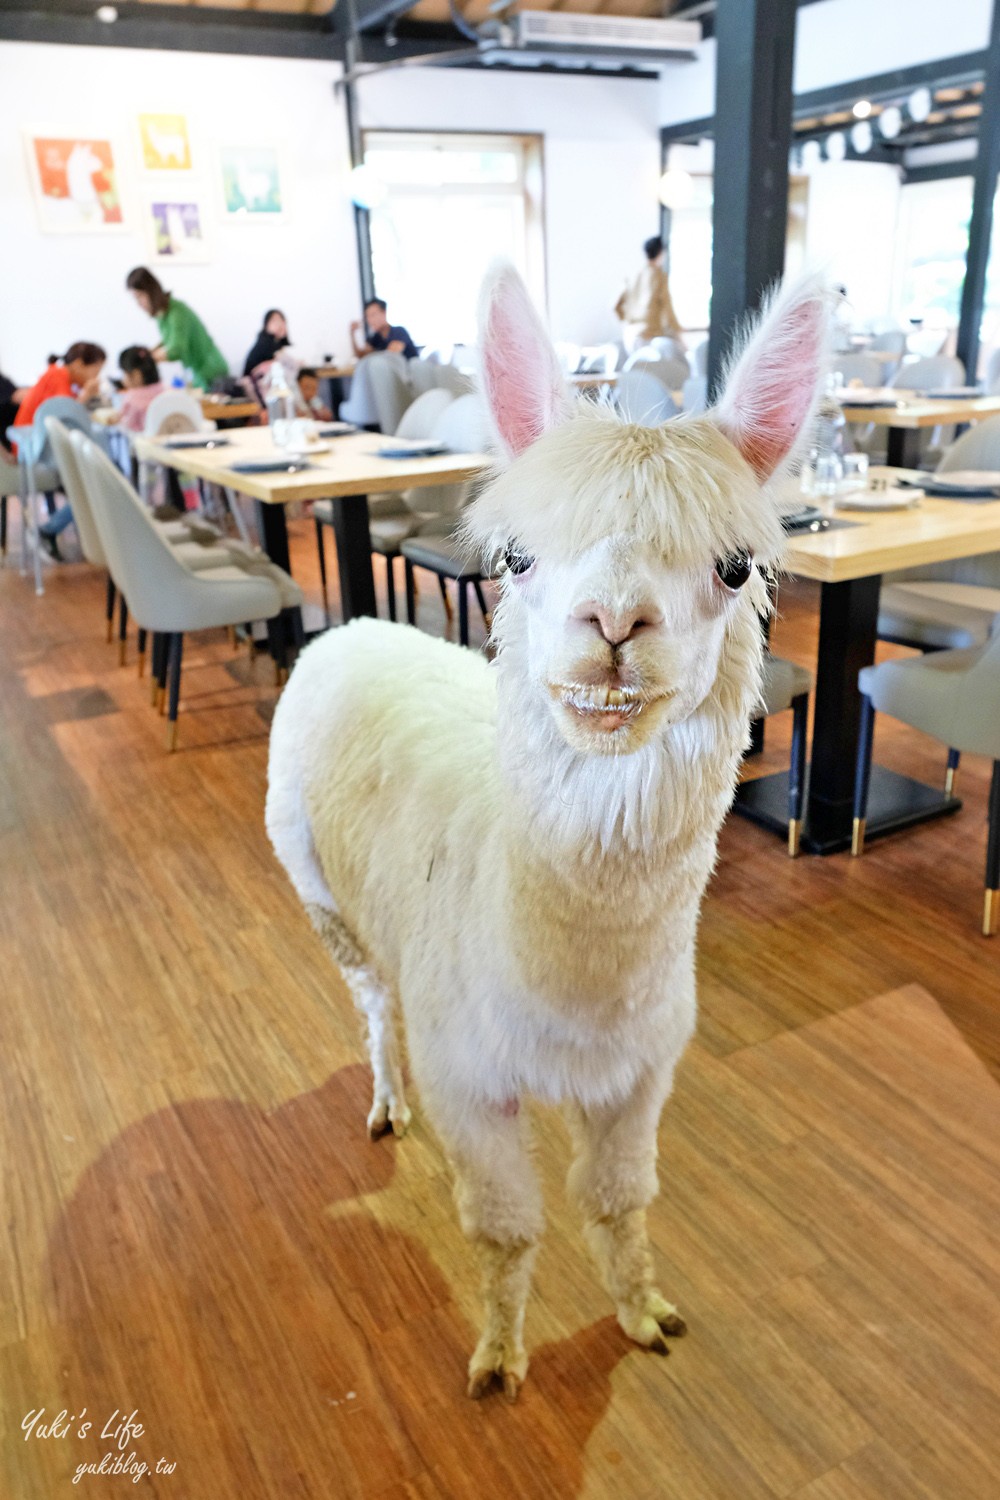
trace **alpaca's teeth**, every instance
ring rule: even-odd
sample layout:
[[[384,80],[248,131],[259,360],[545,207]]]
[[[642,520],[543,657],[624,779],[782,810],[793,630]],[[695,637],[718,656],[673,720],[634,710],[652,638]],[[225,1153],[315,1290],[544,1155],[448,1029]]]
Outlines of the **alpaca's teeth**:
[[[608,686],[562,687],[558,694],[563,704],[580,712],[603,713],[641,712],[643,703],[637,690],[629,688],[613,688]]]

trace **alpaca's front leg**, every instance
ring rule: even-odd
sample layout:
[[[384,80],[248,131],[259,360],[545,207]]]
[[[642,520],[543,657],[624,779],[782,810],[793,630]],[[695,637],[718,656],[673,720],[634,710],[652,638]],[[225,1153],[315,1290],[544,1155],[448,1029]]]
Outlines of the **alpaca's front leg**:
[[[591,1110],[575,1109],[571,1117],[577,1153],[569,1175],[568,1190],[583,1212],[585,1235],[616,1307],[620,1325],[631,1338],[662,1353],[669,1352],[665,1336],[679,1336],[687,1330],[682,1317],[653,1284],[652,1258],[647,1234],[645,1209],[657,1193],[656,1162],[658,1121],[672,1081],[648,1077],[620,1105]]]
[[[527,1372],[528,1361],[523,1342],[524,1317],[537,1241],[543,1225],[541,1197],[530,1156],[528,1126],[515,1100],[505,1105],[467,1105],[460,1113],[450,1110],[447,1126],[435,1110],[434,1124],[443,1138],[455,1171],[455,1195],[463,1229],[473,1246],[481,1269],[485,1314],[483,1330],[469,1365],[468,1395],[478,1399],[498,1380],[508,1400],[514,1401]]]

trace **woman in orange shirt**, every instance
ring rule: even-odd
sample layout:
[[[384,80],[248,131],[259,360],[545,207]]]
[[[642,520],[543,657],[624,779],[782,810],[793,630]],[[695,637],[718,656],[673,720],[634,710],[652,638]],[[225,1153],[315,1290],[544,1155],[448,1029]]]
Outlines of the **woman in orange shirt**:
[[[51,357],[46,371],[28,392],[18,410],[13,426],[30,426],[38,407],[46,400],[58,396],[66,396],[85,403],[97,396],[100,373],[106,359],[105,351],[98,344],[80,341],[72,344],[62,357]]]
[[[100,373],[106,359],[105,351],[97,344],[79,341],[72,344],[61,358],[51,358],[47,369],[21,402],[13,426],[17,428],[30,426],[39,407],[50,398],[61,396],[87,403],[98,394]],[[43,542],[54,559],[61,560],[55,537],[73,520],[70,505],[64,504],[38,529]]]

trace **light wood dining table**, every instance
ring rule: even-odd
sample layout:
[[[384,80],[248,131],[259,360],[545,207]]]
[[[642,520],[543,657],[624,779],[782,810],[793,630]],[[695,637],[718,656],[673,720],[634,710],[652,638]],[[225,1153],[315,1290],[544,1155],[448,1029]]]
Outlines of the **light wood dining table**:
[[[784,570],[797,577],[815,580],[821,585],[819,642],[814,699],[814,721],[802,848],[813,853],[831,853],[850,847],[855,760],[860,707],[857,673],[875,659],[880,588],[884,573],[921,565],[1000,551],[1000,501],[969,501],[923,497],[912,509],[877,511],[835,510],[829,530],[793,533],[788,538]],[[959,809],[961,803],[936,789],[879,766],[873,766],[867,836],[873,837]],[[787,772],[744,781],[735,804],[737,811],[787,838]],[[904,471],[876,467],[870,479],[893,482]]]
[[[916,464],[919,457],[918,433],[921,429],[974,422],[1000,413],[1000,395],[984,396],[961,396],[954,398],[930,398],[903,389],[887,388],[884,392],[884,404],[875,405],[868,402],[852,405],[850,387],[838,393],[843,413],[848,422],[861,424],[868,423],[888,428],[887,462],[889,466],[905,468]]]
[[[137,459],[187,473],[255,499],[261,543],[272,560],[291,572],[285,506],[291,502],[328,499],[332,502],[344,620],[376,612],[367,496],[371,493],[393,492],[441,484],[460,483],[485,473],[493,462],[485,453],[453,454],[398,459],[379,457],[379,448],[391,446],[393,441],[378,434],[356,432],[320,438],[293,467],[276,472],[246,473],[232,466],[239,463],[293,462],[275,447],[269,428],[255,427],[218,433],[213,447],[177,447],[166,441],[135,435],[133,445]]]

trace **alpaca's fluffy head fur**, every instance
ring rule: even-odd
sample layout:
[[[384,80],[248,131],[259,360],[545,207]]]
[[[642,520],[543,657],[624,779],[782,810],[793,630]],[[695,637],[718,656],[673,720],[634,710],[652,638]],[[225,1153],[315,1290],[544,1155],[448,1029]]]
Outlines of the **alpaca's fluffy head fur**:
[[[826,292],[812,279],[777,295],[735,362],[720,406],[703,417],[644,428],[624,422],[609,409],[567,400],[549,340],[514,270],[499,266],[484,287],[482,314],[483,385],[502,447],[511,460],[473,507],[467,529],[489,555],[509,557],[494,627],[504,677],[517,676],[525,701],[543,702],[566,743],[579,754],[630,754],[687,720],[714,691],[729,644],[751,672],[749,703],[757,691],[759,617],[768,607],[766,576],[780,561],[782,541],[778,487],[770,483],[808,426],[824,361],[829,318]],[[738,587],[739,571],[716,565],[745,556],[754,559],[748,580]]]

